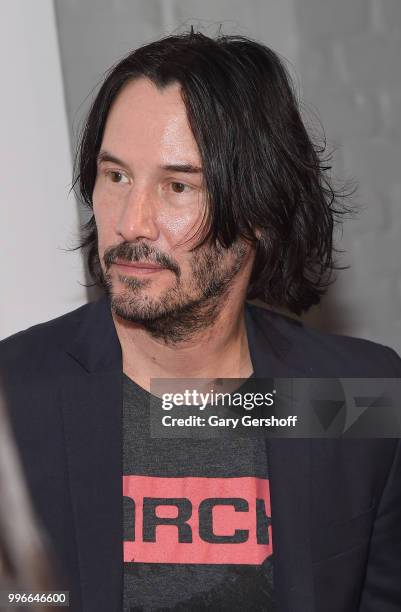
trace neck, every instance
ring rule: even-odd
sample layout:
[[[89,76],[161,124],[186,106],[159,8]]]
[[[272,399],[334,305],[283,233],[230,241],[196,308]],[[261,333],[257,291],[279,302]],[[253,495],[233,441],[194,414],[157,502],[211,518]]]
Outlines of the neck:
[[[185,334],[178,335],[172,344],[158,334],[152,333],[139,324],[130,323],[113,314],[114,321],[122,350],[124,373],[141,386],[149,391],[151,378],[248,378],[253,370],[249,351],[245,321],[245,301],[237,301],[235,305],[230,300],[219,310],[215,308],[216,315],[212,321],[208,320],[208,324],[198,328],[185,338]]]

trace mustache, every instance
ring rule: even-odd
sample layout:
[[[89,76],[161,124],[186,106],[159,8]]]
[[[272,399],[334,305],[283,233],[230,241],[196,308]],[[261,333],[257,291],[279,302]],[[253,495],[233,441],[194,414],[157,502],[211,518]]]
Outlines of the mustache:
[[[123,260],[131,263],[137,261],[155,263],[174,272],[179,278],[180,274],[180,269],[177,263],[167,256],[154,250],[145,243],[132,244],[127,242],[125,242],[118,245],[107,248],[104,253],[103,260],[107,271],[116,260]]]

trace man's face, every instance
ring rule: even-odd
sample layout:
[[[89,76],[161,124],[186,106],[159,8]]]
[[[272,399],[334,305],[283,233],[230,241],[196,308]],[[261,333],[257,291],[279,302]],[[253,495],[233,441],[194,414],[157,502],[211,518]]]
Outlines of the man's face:
[[[105,282],[111,295],[113,311],[124,319],[143,324],[180,314],[195,315],[205,304],[222,300],[235,281],[247,285],[254,253],[244,241],[238,240],[227,250],[218,245],[205,244],[197,250],[189,252],[197,241],[193,235],[200,228],[207,205],[207,200],[198,148],[188,123],[185,106],[181,98],[179,84],[173,84],[161,90],[147,79],[141,78],[126,85],[115,101],[109,114],[98,159],[98,169],[93,198],[94,213],[98,234],[99,255]]]

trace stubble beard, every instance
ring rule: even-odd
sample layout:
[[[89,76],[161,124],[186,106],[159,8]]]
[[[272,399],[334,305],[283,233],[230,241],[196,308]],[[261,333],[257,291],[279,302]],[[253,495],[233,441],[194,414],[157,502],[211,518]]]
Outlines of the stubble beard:
[[[191,280],[188,287],[184,286],[179,268],[172,268],[176,279],[174,284],[155,298],[146,294],[146,288],[151,286],[153,280],[149,278],[138,278],[119,275],[119,279],[125,289],[117,293],[114,289],[111,274],[104,270],[103,279],[105,288],[110,297],[112,312],[125,321],[138,324],[155,338],[161,339],[167,344],[172,345],[193,339],[199,333],[210,327],[219,315],[230,292],[234,279],[242,267],[247,250],[243,242],[237,241],[228,250],[218,245],[205,247],[193,252],[191,263]],[[231,258],[225,257],[229,250]]]

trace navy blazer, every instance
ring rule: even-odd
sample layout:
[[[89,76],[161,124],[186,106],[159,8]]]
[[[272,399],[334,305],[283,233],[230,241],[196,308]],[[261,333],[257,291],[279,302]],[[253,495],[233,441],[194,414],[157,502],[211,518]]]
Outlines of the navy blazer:
[[[14,430],[37,514],[48,532],[66,575],[65,587],[70,590],[71,609],[75,612],[120,612],[123,580],[122,457],[122,368],[121,351],[110,312],[108,298],[103,298],[57,319],[16,334],[0,343],[0,372]],[[399,612],[401,608],[401,472],[400,439],[282,439],[274,438],[267,444],[272,505],[274,585],[279,612]],[[367,341],[321,333],[291,319],[251,304],[246,304],[246,324],[251,358],[256,377],[401,377],[401,359],[390,349]]]

